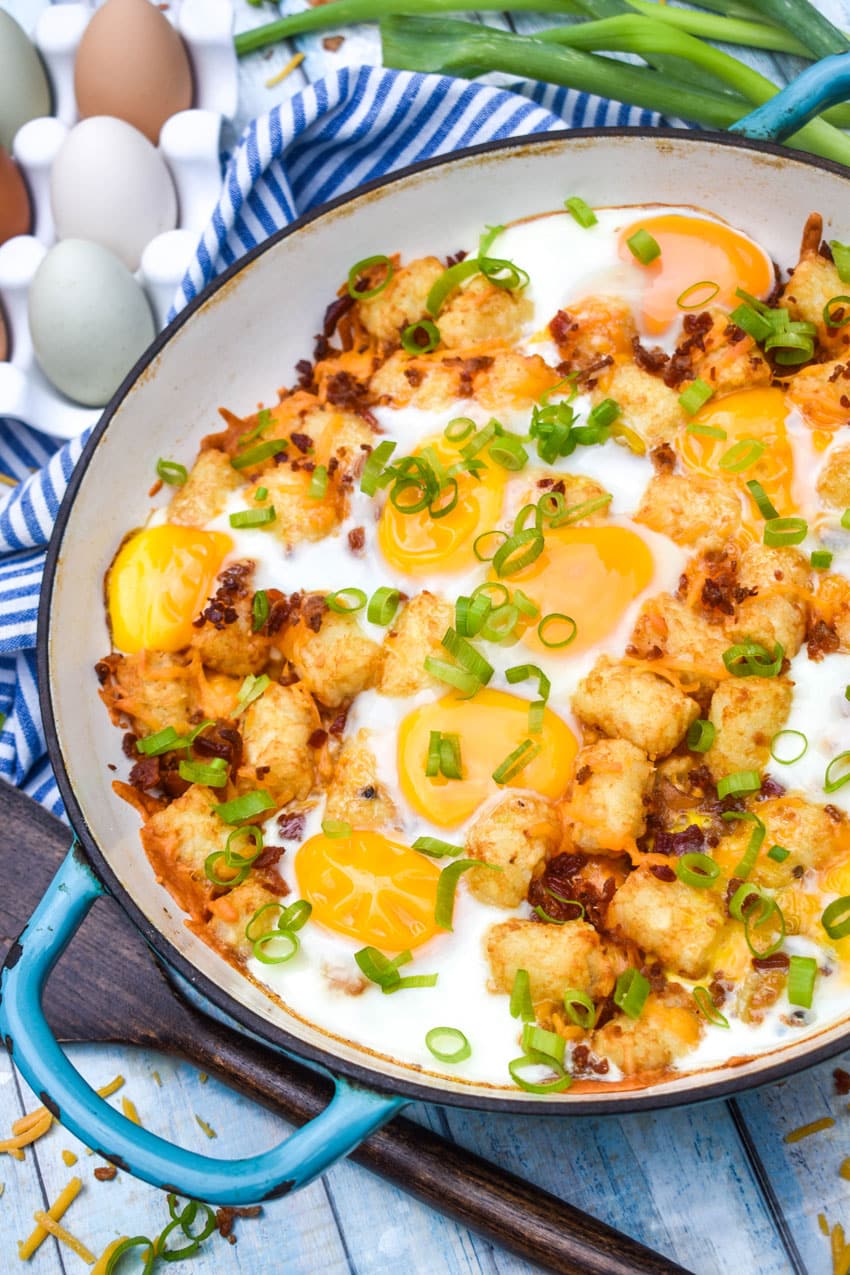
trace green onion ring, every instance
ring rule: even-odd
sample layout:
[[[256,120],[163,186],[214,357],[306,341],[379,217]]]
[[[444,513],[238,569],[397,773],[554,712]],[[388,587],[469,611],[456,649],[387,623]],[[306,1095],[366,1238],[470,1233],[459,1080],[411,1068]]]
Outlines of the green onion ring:
[[[242,883],[248,876],[250,865],[246,864],[236,871],[234,875],[224,878],[218,875],[218,869],[221,861],[225,859],[224,851],[216,851],[207,856],[204,863],[204,871],[207,878],[213,885],[224,888],[231,888]]]
[[[440,333],[436,324],[431,319],[423,319],[407,326],[401,334],[400,340],[403,349],[411,355],[426,354],[433,352],[440,343]],[[426,337],[424,343],[418,339],[421,332]]]
[[[544,549],[544,537],[538,529],[529,529],[515,534],[505,541],[496,552],[492,559],[493,567],[500,578],[515,574],[528,566],[538,558]]]
[[[517,1086],[529,1093],[541,1095],[561,1092],[572,1086],[572,1076],[561,1068],[554,1060],[547,1056],[534,1054],[526,1054],[509,1062],[508,1071]],[[537,1083],[525,1080],[521,1073],[522,1068],[533,1065],[545,1065],[559,1073],[551,1082]]]
[[[367,611],[367,620],[371,623],[384,627],[390,624],[394,617],[398,608],[400,600],[400,590],[384,586],[376,590],[369,601]]]
[[[844,775],[833,779],[833,769],[850,763],[850,751],[845,750],[830,761],[825,771],[823,785],[824,791],[831,794],[850,782],[850,770]]]
[[[144,1265],[135,1275],[149,1275],[153,1272],[155,1259],[154,1242],[150,1238],[143,1236],[136,1236],[122,1241],[113,1251],[108,1260],[106,1268],[106,1275],[118,1275],[118,1270],[121,1260],[132,1248],[147,1246],[147,1253],[144,1258]]]
[[[763,536],[763,541],[767,546],[778,547],[797,545],[804,541],[809,531],[806,520],[798,516],[772,518],[766,521]]]
[[[676,305],[680,308],[686,310],[702,309],[710,303],[720,292],[720,284],[712,280],[701,280],[684,289],[676,300]],[[685,299],[698,290],[698,289],[708,288],[711,290],[707,296],[689,304],[685,304]]]
[[[784,729],[777,732],[772,738],[770,744],[770,755],[775,762],[784,765],[793,764],[801,759],[808,750],[808,740],[805,734],[799,731],[790,729]],[[777,752],[778,741],[784,737],[788,739],[795,738],[802,742],[802,748],[792,756],[779,756]]]
[[[233,829],[228,836],[224,848],[225,861],[228,867],[239,869],[246,864],[251,864],[262,852],[264,845],[263,829],[256,825],[246,825],[240,828]],[[246,838],[253,842],[253,852],[247,855],[241,854],[232,848],[234,841],[240,838]]]
[[[296,934],[290,930],[283,930],[279,928],[274,931],[268,933],[255,940],[252,945],[253,956],[262,963],[268,965],[285,963],[296,955],[300,947],[300,942]],[[270,945],[284,943],[283,953]]]
[[[359,588],[347,587],[326,595],[325,603],[329,610],[338,614],[352,614],[362,609],[367,603],[367,594]]]
[[[434,1057],[441,1062],[451,1064],[458,1063],[470,1057],[472,1052],[468,1038],[457,1028],[444,1026],[431,1028],[426,1034],[425,1039],[426,1046]]]
[[[457,417],[449,421],[444,430],[444,436],[447,441],[455,443],[464,441],[474,431],[476,427],[475,423],[472,419],[463,417]]]
[[[361,260],[354,264],[348,272],[347,289],[350,297],[357,301],[367,300],[377,295],[385,289],[393,277],[394,269],[390,258],[382,254],[378,254]],[[375,265],[384,265],[386,269],[385,277],[375,286],[370,289],[358,290],[356,285],[362,273]]]
[[[790,1004],[807,1008],[811,1008],[813,996],[813,991],[818,969],[817,959],[811,957],[792,955],[790,959],[787,983],[787,996]]]
[[[630,967],[618,976],[613,995],[614,1002],[621,1011],[631,1018],[636,1019],[640,1016],[650,992],[650,984],[643,974],[634,967]]]
[[[822,915],[821,922],[829,937],[834,940],[839,940],[850,934],[850,896],[843,896],[828,904]]]
[[[677,862],[675,871],[678,879],[685,884],[695,888],[704,889],[710,887],[719,876],[720,868],[718,864],[708,856],[699,852],[692,852],[682,856]]]
[[[594,1002],[586,992],[576,988],[565,988],[563,995],[563,1002],[565,1011],[571,1022],[587,1031],[591,1030],[595,1024],[596,1010]]]
[[[718,466],[728,472],[733,473],[740,473],[751,467],[762,455],[766,449],[765,444],[755,439],[742,439],[734,444],[718,459]]]
[[[759,773],[753,769],[730,774],[721,778],[717,783],[718,798],[722,799],[728,796],[740,796],[759,791],[761,787],[761,779]]]
[[[827,326],[834,329],[840,328],[850,322],[850,296],[844,295],[839,295],[831,298],[825,305],[822,312],[824,321]],[[832,317],[831,310],[838,302],[847,307],[844,317],[835,322]]]
[[[577,625],[574,619],[566,614],[558,613],[549,613],[541,619],[537,627],[538,638],[544,646],[550,649],[561,649],[569,645],[575,638],[577,634]],[[545,635],[546,627],[559,622],[573,626],[567,637],[557,641],[551,641]]]
[[[324,819],[321,824],[323,836],[333,839],[339,839],[351,837],[353,829],[350,823],[344,820]]]
[[[703,986],[698,986],[693,989],[693,996],[698,1008],[705,1018],[713,1025],[729,1029],[730,1025],[728,1020],[716,1007],[707,988]]]
[[[515,973],[510,1000],[510,1013],[513,1018],[520,1018],[524,1021],[534,1021],[534,1011],[530,991],[530,982],[528,972],[524,969],[518,968]]]
[[[686,737],[687,747],[692,751],[702,753],[707,752],[714,742],[716,732],[716,728],[709,720],[698,718],[689,727]]]

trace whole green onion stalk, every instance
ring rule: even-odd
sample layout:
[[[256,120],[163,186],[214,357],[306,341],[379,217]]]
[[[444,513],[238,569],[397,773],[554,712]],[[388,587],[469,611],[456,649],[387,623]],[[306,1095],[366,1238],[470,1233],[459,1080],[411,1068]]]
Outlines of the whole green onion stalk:
[[[548,31],[546,39],[523,37],[464,22],[445,19],[390,17],[381,22],[384,65],[393,68],[451,74],[470,78],[496,70],[525,79],[536,79],[607,97],[716,128],[727,128],[748,113],[751,103],[767,101],[777,90],[768,80],[730,57],[672,28],[640,18],[606,19],[599,23]],[[591,26],[598,28],[589,38],[594,47],[640,53],[650,48],[687,59],[697,56],[741,95],[733,96],[690,87],[682,81],[673,81],[652,69],[619,62],[566,45],[565,40],[589,41],[580,34]],[[813,120],[788,140],[793,146],[850,166],[850,139],[823,119]],[[605,23],[608,28],[603,38],[597,30]]]

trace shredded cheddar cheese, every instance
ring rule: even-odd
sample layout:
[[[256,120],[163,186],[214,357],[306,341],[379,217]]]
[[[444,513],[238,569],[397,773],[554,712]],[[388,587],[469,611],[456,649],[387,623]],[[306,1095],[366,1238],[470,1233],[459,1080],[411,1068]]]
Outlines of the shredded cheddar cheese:
[[[108,1268],[111,1257],[121,1244],[129,1237],[125,1236],[120,1236],[109,1244],[97,1260],[92,1270],[91,1275],[107,1275]]]
[[[73,1177],[67,1184],[45,1215],[55,1222],[60,1220],[82,1189],[82,1180],[78,1177]],[[40,1220],[26,1241],[19,1242],[19,1256],[22,1261],[29,1260],[47,1237],[49,1230]]]
[[[835,1120],[831,1117],[823,1117],[823,1118],[802,1126],[787,1133],[784,1137],[785,1143],[794,1143],[814,1134],[835,1126]]]
[[[301,63],[305,56],[303,52],[298,52],[292,57],[278,73],[265,82],[265,87],[270,88],[275,87],[290,75]]]
[[[83,1260],[88,1265],[93,1266],[96,1259],[89,1249],[79,1240],[52,1218],[49,1214],[42,1210],[36,1210],[33,1215],[37,1223],[58,1240],[65,1244]]]
[[[137,1125],[141,1126],[141,1121],[134,1103],[126,1096],[122,1098],[121,1104],[123,1115]]]
[[[66,1166],[70,1167],[77,1163],[78,1159],[75,1153],[67,1149],[62,1151],[62,1159]]]

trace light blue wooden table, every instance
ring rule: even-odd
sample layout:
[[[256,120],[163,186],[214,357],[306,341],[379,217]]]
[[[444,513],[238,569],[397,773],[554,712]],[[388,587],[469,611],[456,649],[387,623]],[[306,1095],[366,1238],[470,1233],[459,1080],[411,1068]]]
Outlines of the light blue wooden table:
[[[850,1184],[839,1176],[840,1163],[850,1155],[849,1100],[834,1093],[833,1067],[850,1065],[849,1056],[735,1101],[619,1119],[520,1119],[423,1106],[413,1109],[414,1118],[638,1238],[699,1275],[823,1275],[834,1270],[829,1245],[817,1215],[850,1228]],[[234,1248],[215,1236],[185,1269],[215,1275],[385,1275],[527,1275],[533,1268],[482,1241],[355,1166],[344,1162],[307,1190],[267,1208],[260,1220],[237,1222]],[[32,1231],[34,1210],[46,1207],[73,1173],[81,1175],[85,1188],[65,1219],[69,1227],[96,1253],[119,1234],[155,1234],[168,1219],[162,1195],[121,1173],[111,1183],[94,1180],[98,1161],[58,1126],[19,1161],[0,1159],[0,1273],[17,1269],[16,1242]],[[144,1125],[197,1151],[231,1156],[270,1147],[282,1136],[284,1123],[177,1061],[117,1048],[75,1047],[71,1055],[82,1072],[98,1086],[120,1073],[127,1079],[122,1093],[134,1101]],[[293,48],[277,47],[242,63],[239,125],[337,65],[380,61],[375,33],[358,27],[335,52],[324,47],[322,34],[297,43],[306,56],[300,68],[274,89],[264,86],[291,57]],[[38,1104],[4,1057],[0,1062],[0,1136],[18,1116]],[[34,1275],[73,1275],[86,1267],[50,1240],[29,1265]],[[789,1146],[784,1134],[825,1115],[836,1119],[832,1128]],[[46,0],[0,0],[30,29]],[[256,10],[236,0],[238,31],[270,19],[273,9]],[[757,65],[782,83],[793,70],[793,60],[763,55]],[[824,10],[850,28],[850,14],[831,1]],[[73,1169],[62,1163],[63,1149],[80,1156]],[[195,1116],[212,1126],[217,1136],[211,1144]],[[517,23],[530,32],[537,20],[525,14]],[[505,19],[491,13],[481,20],[504,27]]]

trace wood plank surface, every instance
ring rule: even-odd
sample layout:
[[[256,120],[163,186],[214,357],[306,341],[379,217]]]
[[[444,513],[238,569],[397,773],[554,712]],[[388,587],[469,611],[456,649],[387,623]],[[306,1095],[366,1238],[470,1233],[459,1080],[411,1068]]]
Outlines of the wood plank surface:
[[[831,1063],[730,1103],[608,1120],[521,1118],[422,1106],[411,1109],[412,1118],[613,1224],[701,1275],[780,1275],[794,1271],[825,1275],[833,1268],[817,1214],[850,1227],[850,1186],[837,1172],[850,1151],[848,1100],[835,1095]],[[286,1271],[296,1275],[377,1275],[404,1270],[414,1275],[531,1275],[532,1267],[486,1243],[350,1163],[342,1163],[312,1187],[266,1209],[262,1219],[237,1223],[238,1244],[232,1248],[217,1240],[187,1268],[204,1275]],[[286,1127],[282,1121],[185,1064],[152,1053],[111,1046],[73,1046],[69,1052],[82,1073],[99,1084],[119,1073],[146,1126],[196,1150],[231,1155],[272,1145]],[[16,1270],[15,1243],[31,1230],[33,1209],[45,1207],[74,1172],[84,1178],[84,1191],[67,1216],[68,1226],[96,1252],[118,1234],[149,1233],[166,1221],[162,1195],[122,1173],[108,1183],[93,1178],[98,1163],[73,1137],[56,1125],[21,1163],[6,1157],[0,1165],[0,1270]],[[338,50],[326,48],[327,32],[296,41],[305,56],[301,68],[273,88],[265,87],[295,50],[283,45],[242,62],[237,132],[251,117],[341,64],[380,62],[379,40],[371,28],[349,30]],[[4,1057],[0,1062],[0,1131],[37,1103]],[[82,1263],[49,1240],[29,1265],[35,1275],[83,1271]],[[835,1117],[835,1128],[790,1145],[782,1140],[789,1131],[824,1114]],[[237,30],[268,20],[275,10],[235,0]],[[794,70],[794,60],[761,55],[748,60],[779,82]],[[32,28],[44,0],[0,0],[26,26]],[[530,32],[554,20],[518,14],[515,29]],[[850,27],[845,1],[830,0],[828,10]],[[197,1114],[217,1130],[211,1142],[195,1120]],[[63,1149],[80,1157],[73,1168],[62,1163]],[[507,26],[503,16],[489,13],[483,21]]]

